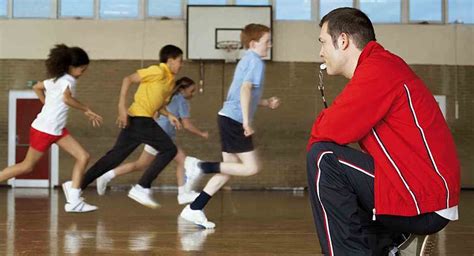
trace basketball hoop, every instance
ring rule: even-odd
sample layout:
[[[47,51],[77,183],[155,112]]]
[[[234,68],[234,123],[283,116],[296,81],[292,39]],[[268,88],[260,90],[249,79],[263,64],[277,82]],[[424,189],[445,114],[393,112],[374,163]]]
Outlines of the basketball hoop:
[[[226,41],[221,41],[217,42],[216,47],[224,51],[224,56],[226,64],[227,63],[232,63],[237,61],[239,50],[241,48],[241,44],[239,41],[233,40],[224,40]]]

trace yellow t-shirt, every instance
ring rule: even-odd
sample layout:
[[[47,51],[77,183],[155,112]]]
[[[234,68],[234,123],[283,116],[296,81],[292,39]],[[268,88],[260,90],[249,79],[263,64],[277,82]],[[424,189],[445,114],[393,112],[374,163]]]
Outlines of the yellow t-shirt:
[[[166,64],[160,62],[160,65],[153,65],[143,69],[137,70],[137,72],[141,79],[141,81],[134,96],[134,101],[128,110],[129,114],[132,116],[136,116],[153,117],[154,113],[158,111],[169,103],[174,86],[174,76],[171,72]]]

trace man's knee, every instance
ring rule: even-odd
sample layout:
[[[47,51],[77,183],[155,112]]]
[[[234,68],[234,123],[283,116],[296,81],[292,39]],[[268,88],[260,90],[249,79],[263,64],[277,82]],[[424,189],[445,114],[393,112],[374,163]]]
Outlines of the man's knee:
[[[339,146],[338,144],[331,142],[317,142],[313,144],[312,145],[309,152],[309,153],[313,152],[314,155],[317,156],[321,154],[322,152],[329,151],[333,150],[335,146]]]
[[[313,144],[307,154],[307,167],[308,165],[307,171],[310,172],[310,171],[314,172],[314,169],[318,168],[323,164],[327,164],[328,159],[327,154],[333,154],[333,149],[337,144],[329,142],[318,142]]]

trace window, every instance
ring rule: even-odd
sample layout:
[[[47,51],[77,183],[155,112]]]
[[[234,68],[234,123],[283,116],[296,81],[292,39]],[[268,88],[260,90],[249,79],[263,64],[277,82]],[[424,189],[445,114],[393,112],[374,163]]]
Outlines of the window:
[[[410,21],[429,21],[442,22],[442,0],[409,0],[409,17]]]
[[[5,16],[9,15],[8,14],[8,10],[7,12],[8,9],[7,0],[0,0],[0,17]]]
[[[474,22],[474,2],[471,0],[449,0],[448,3],[448,19],[449,23],[468,23],[473,24]]]
[[[138,18],[139,8],[139,0],[100,0],[100,17],[106,19],[131,19]]]
[[[51,17],[52,11],[52,7],[51,0],[13,0],[13,17],[18,18],[47,18]]]
[[[320,0],[320,14],[319,19],[321,19],[328,13],[334,9],[342,7],[352,7],[353,1],[351,0]]]
[[[239,5],[269,5],[269,0],[236,0],[236,4]]]
[[[312,0],[275,0],[276,10],[276,19],[281,20],[311,20],[311,4]]]
[[[188,0],[188,4],[191,5],[225,5],[227,4],[227,0]]]
[[[182,1],[180,0],[148,0],[148,5],[147,16],[152,17],[181,17],[182,15]]]
[[[94,0],[61,0],[60,3],[60,16],[63,17],[80,17],[93,18],[94,16]]]
[[[363,12],[367,14],[373,23],[401,23],[401,0],[360,0],[360,8]]]

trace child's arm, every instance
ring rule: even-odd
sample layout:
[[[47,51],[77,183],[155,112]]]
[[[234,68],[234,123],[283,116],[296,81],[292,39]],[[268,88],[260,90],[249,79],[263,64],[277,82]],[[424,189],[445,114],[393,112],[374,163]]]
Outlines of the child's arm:
[[[191,118],[182,118],[182,122],[184,129],[185,129],[192,133],[202,137],[206,139],[207,139],[209,135],[207,131],[202,131],[193,125],[193,124],[190,119]]]
[[[128,125],[127,103],[126,101],[130,85],[134,83],[137,84],[141,83],[141,79],[137,72],[134,73],[128,76],[123,79],[121,88],[120,93],[118,107],[118,117],[116,121],[116,125],[117,124],[119,128],[124,128]]]
[[[77,109],[83,111],[86,116],[91,122],[93,126],[93,127],[97,127],[101,125],[102,121],[103,120],[101,116],[93,112],[90,108],[83,104],[73,97],[71,92],[69,88],[67,88],[63,94],[64,98],[64,102],[69,106]]]
[[[173,126],[178,130],[180,130],[182,126],[181,127],[181,123],[177,117],[171,113],[166,109],[166,106],[164,106],[159,110],[159,114],[166,116]],[[158,117],[156,114],[155,120],[157,116]]]
[[[45,91],[44,83],[42,82],[37,82],[33,87],[33,89],[35,93],[38,97],[40,101],[44,104],[45,102],[45,96],[44,89]]]
[[[249,82],[244,82],[241,87],[240,94],[240,98],[242,111],[243,121],[244,134],[245,136],[249,136],[253,134],[255,132],[254,131],[249,122],[250,102],[251,98],[252,84]]]
[[[259,103],[260,107],[261,106],[267,107],[271,109],[277,109],[280,104],[280,99],[277,97],[271,97],[267,99],[261,99]]]

